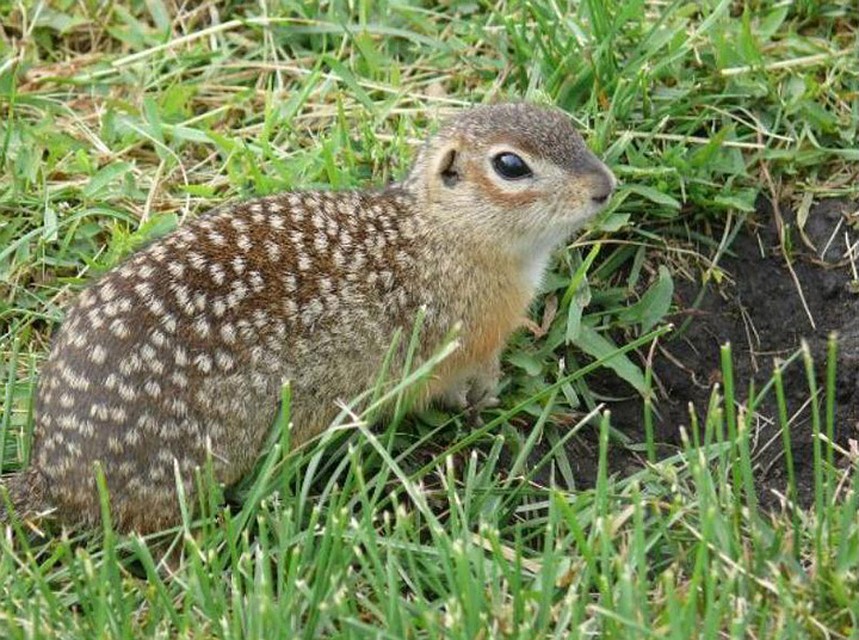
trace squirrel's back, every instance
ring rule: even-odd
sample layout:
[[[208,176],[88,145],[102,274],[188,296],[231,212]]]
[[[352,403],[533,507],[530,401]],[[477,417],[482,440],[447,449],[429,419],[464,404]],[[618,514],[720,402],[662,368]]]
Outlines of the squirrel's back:
[[[230,485],[249,471],[276,413],[280,387],[289,379],[300,398],[317,395],[319,389],[336,389],[345,401],[364,390],[369,372],[377,370],[393,331],[413,319],[416,307],[402,281],[414,279],[416,235],[406,196],[392,191],[374,194],[313,192],[286,194],[222,209],[195,220],[135,255],[83,292],[71,307],[42,372],[35,414],[33,459],[67,518],[79,514],[97,515],[93,479],[93,464],[97,458],[105,468],[118,521],[138,529],[161,526],[156,515],[175,513],[174,459],[192,492],[193,470],[211,455],[218,478]],[[300,415],[295,440],[318,431],[336,409],[332,406],[314,416]],[[155,508],[140,514],[134,505],[155,503]],[[349,358],[349,351],[363,353],[362,359]]]

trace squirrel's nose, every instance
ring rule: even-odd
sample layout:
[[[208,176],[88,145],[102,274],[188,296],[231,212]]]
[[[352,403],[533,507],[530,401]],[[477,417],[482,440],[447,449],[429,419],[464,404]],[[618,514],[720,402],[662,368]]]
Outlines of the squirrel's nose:
[[[593,194],[590,198],[596,203],[601,205],[606,203],[615,191],[617,184],[617,180],[611,170],[602,163],[598,170],[593,172],[592,183]]]
[[[603,204],[607,202],[611,195],[613,191],[609,191],[592,196],[592,200],[599,204]]]

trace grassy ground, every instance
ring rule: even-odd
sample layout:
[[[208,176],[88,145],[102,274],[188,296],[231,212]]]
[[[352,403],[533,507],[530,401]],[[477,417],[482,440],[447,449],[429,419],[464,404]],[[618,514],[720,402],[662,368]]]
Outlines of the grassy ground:
[[[704,260],[691,247],[718,247],[722,226],[744,219],[763,195],[806,212],[814,200],[858,197],[859,9],[849,2],[596,2],[446,2],[443,9],[408,2],[259,3],[82,2],[0,4],[0,353],[2,357],[0,454],[5,471],[26,461],[34,381],[64,306],[91,277],[114,265],[137,246],[220,202],[288,189],[379,184],[403,174],[415,144],[444,113],[470,103],[513,97],[554,103],[569,111],[624,184],[600,225],[558,259],[534,314],[535,329],[518,334],[507,356],[503,406],[479,430],[440,412],[371,432],[359,419],[308,451],[284,454],[279,425],[257,475],[239,490],[240,504],[224,510],[212,489],[200,522],[162,536],[185,546],[185,563],[170,580],[155,568],[160,553],[146,541],[112,534],[38,537],[22,526],[0,541],[0,635],[11,638],[98,637],[520,637],[855,637],[859,610],[859,498],[850,465],[835,466],[825,435],[831,427],[832,384],[810,383],[816,399],[815,505],[766,514],[757,507],[746,411],[736,409],[728,351],[720,364],[725,383],[675,454],[624,478],[606,472],[609,449],[625,445],[583,375],[584,362],[603,362],[647,397],[650,383],[641,359],[671,302],[673,281]],[[598,434],[599,469],[594,488],[577,492],[564,442],[585,431]],[[534,453],[544,441],[551,445],[538,464],[562,480],[554,489],[534,482]],[[651,441],[640,444],[643,458],[654,451]]]

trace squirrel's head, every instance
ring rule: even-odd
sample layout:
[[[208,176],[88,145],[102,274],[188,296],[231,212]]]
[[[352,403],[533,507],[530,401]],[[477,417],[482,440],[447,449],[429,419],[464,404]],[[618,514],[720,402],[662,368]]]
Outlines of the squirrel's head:
[[[418,197],[422,207],[426,207],[445,226],[486,229],[483,237],[519,243],[527,250],[546,245],[556,246],[602,209],[614,191],[617,182],[611,171],[588,150],[582,138],[562,111],[524,103],[509,103],[473,108],[454,116],[422,148],[404,185]]]

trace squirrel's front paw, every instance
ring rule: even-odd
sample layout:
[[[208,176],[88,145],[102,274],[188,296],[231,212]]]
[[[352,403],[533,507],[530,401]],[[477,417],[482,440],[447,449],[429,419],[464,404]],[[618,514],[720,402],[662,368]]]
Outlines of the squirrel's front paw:
[[[468,404],[468,414],[471,422],[478,427],[484,424],[481,414],[483,410],[495,407],[500,404],[500,400],[495,393],[498,383],[497,379],[489,380],[479,378],[472,380],[467,396]]]
[[[484,410],[498,406],[501,402],[495,393],[498,383],[498,378],[493,376],[477,376],[457,384],[447,390],[441,398],[441,402],[445,407],[458,412],[467,412],[470,420],[479,426],[482,422],[479,414]]]
[[[467,405],[470,409],[478,411],[485,409],[497,407],[500,404],[500,400],[494,392],[496,387],[494,384],[490,387],[480,385],[475,382],[471,386],[467,394]]]
[[[465,411],[469,406],[469,394],[471,385],[469,380],[455,385],[446,390],[439,400],[440,404],[445,407],[454,411]]]

